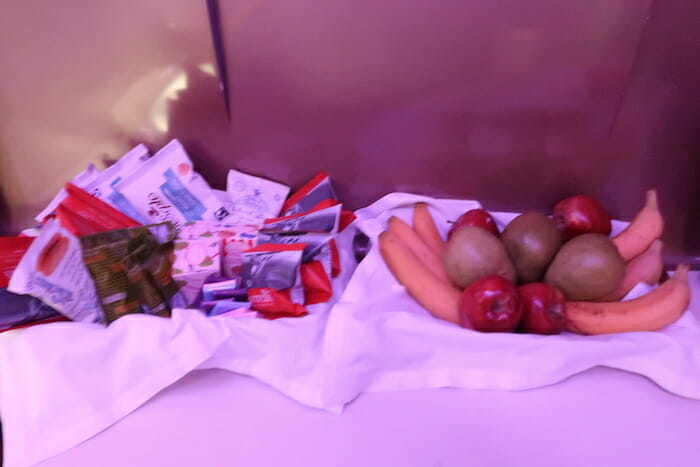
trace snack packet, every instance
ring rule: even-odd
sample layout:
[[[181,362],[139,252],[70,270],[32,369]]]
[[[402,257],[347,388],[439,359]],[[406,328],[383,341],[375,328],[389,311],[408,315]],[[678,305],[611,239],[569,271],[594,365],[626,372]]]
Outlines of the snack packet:
[[[230,213],[205,180],[195,171],[191,160],[178,140],[174,139],[149,159],[143,162],[139,170],[118,183],[113,188],[128,200],[148,222],[156,223],[170,221],[178,232],[186,221],[211,220],[221,221],[229,217]]]
[[[258,235],[258,244],[294,244],[303,243],[307,245],[303,252],[302,259],[302,263],[318,260],[330,276],[332,268],[332,255],[330,243],[333,239],[333,235],[329,233],[315,232],[301,232],[261,230]]]
[[[114,186],[133,173],[138,170],[142,163],[150,157],[149,151],[143,144],[139,144],[124,155],[113,164],[104,170],[82,187],[91,195],[101,200],[142,224],[146,223],[146,220],[122,194],[114,189]]]
[[[301,260],[305,244],[301,243],[293,245],[282,245],[270,244],[260,245],[243,253],[243,285],[248,291],[248,298],[252,305],[252,309],[275,318],[285,316],[305,316],[307,312],[303,305],[304,301],[304,293],[300,275]]]
[[[333,293],[333,289],[327,272],[323,265],[318,261],[313,261],[301,264],[301,277],[304,289],[305,305],[308,305],[328,302],[331,298]]]
[[[199,221],[185,223],[183,228],[180,232],[178,238],[185,240],[203,238],[215,237],[219,238],[222,244],[221,272],[224,277],[230,278],[239,277],[242,272],[242,252],[257,245],[258,225],[233,225],[226,223],[222,223],[207,221]]]
[[[41,212],[35,217],[35,221],[42,223],[55,211],[58,206],[67,196],[65,189],[61,189]],[[100,171],[92,164],[90,164],[85,170],[74,177],[71,181],[74,185],[81,187],[85,186],[99,175]]]
[[[8,290],[18,294],[28,294],[36,297],[62,314],[75,321],[98,322],[102,320],[102,312],[97,297],[93,281],[83,262],[80,241],[72,234],[61,226],[60,222],[51,218],[45,224],[18,264],[10,280]]]
[[[9,329],[18,326],[60,316],[56,311],[36,298],[28,295],[19,295],[11,292],[4,288],[0,288],[0,331]]]
[[[225,299],[223,300],[219,300],[202,303],[202,310],[209,316],[217,316],[226,313],[230,313],[233,317],[233,311],[238,311],[237,315],[243,316],[252,315],[256,315],[256,313],[250,310],[251,304],[250,302],[241,301],[237,301],[230,299]]]
[[[331,298],[333,291],[330,279],[333,269],[333,257],[331,245],[333,241],[333,235],[328,233],[304,232],[277,232],[264,230],[259,233],[259,244],[271,243],[276,244],[294,244],[303,243],[307,245],[303,252],[301,270],[301,277],[305,295],[305,304],[310,304],[326,302]]]
[[[0,237],[0,288],[4,288],[8,286],[11,276],[22,258],[33,242],[34,238],[30,237],[23,237]]]
[[[339,225],[340,215],[342,208],[341,203],[335,200],[327,199],[310,211],[283,217],[264,220],[263,229],[267,230],[288,231],[322,232],[331,233],[337,233]]]
[[[312,210],[325,200],[330,199],[337,200],[330,178],[326,172],[321,171],[285,201],[281,209],[282,216],[289,216]]]
[[[138,226],[141,224],[100,200],[90,195],[85,191],[69,182],[65,188],[67,196],[57,208],[56,213],[63,226],[77,236],[92,234],[104,231]]]
[[[288,186],[262,178],[243,173],[235,170],[229,170],[227,178],[227,194],[233,205],[232,218],[228,221],[236,225],[245,224],[260,225],[265,219],[278,216],[290,189]]]
[[[169,316],[170,310],[169,301],[178,293],[178,287],[171,275],[174,256],[173,250],[174,228],[168,223],[114,230],[81,237],[81,241],[84,261],[95,282],[97,293],[101,303],[105,322],[109,323],[126,314],[140,312],[162,316]]]

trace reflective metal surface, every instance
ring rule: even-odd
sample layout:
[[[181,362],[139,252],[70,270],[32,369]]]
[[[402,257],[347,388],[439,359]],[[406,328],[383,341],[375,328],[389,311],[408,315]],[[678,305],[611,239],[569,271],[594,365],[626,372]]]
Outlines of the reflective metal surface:
[[[218,82],[205,1],[48,2],[11,1],[0,4],[0,186],[11,212],[13,226],[24,226],[66,179],[103,155],[116,156],[140,139],[156,147],[172,136],[179,136],[213,186],[223,187],[227,168],[237,168],[298,186],[320,168],[329,171],[349,208],[357,208],[392,190],[406,190],[441,196],[479,198],[491,209],[547,209],[562,196],[584,192],[600,198],[616,217],[629,218],[639,209],[646,188],[657,186],[668,222],[666,235],[672,255],[700,255],[698,186],[700,47],[700,4],[691,0],[594,0],[582,3],[547,0],[464,0],[381,2],[374,0],[243,0],[218,2],[231,112],[229,123]]]
[[[228,127],[217,76],[205,3],[186,0],[141,2],[136,0],[97,2],[86,0],[70,0],[59,2],[42,0],[33,2],[7,1],[0,3],[0,160],[0,189],[9,207],[13,227],[25,227],[62,185],[92,161],[103,167],[102,159],[120,156],[136,141],[144,141],[157,148],[175,134],[186,140],[194,134],[203,138],[211,131],[226,132]]]

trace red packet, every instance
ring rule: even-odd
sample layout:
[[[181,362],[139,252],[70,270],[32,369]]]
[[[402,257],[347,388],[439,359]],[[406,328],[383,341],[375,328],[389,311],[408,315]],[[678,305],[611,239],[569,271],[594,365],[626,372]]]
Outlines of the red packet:
[[[304,289],[305,299],[305,304],[309,305],[328,302],[331,298],[333,293],[332,285],[324,267],[319,261],[312,261],[301,265],[301,277]]]
[[[300,243],[291,245],[269,244],[260,245],[243,253],[243,285],[248,291],[248,299],[251,304],[251,308],[264,314],[270,314],[276,317],[286,316],[297,317],[305,315],[306,311],[304,307],[304,291],[300,273],[300,268],[303,251],[307,244]]]
[[[341,271],[341,265],[339,251],[335,239],[332,239],[329,243],[330,247],[331,257],[331,274],[333,278],[337,278]]]
[[[12,274],[29,247],[34,240],[32,237],[0,237],[0,287],[4,288],[8,286]]]
[[[57,209],[57,215],[62,224],[76,236],[88,235],[110,230],[140,226],[141,224],[104,202],[71,183],[66,183],[65,190],[68,195],[61,203]]]
[[[287,231],[319,232],[336,233],[340,222],[340,217],[342,206],[340,202],[330,199],[326,199],[311,210],[297,214],[265,220],[262,228],[266,230]]]
[[[337,200],[328,174],[322,171],[318,173],[308,182],[288,198],[283,205],[281,211],[283,216],[287,216],[309,211],[311,210],[321,202],[327,199]]]

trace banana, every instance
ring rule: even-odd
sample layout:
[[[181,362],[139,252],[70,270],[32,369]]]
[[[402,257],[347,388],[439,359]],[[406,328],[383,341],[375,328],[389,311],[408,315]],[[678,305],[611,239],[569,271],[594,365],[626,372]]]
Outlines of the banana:
[[[655,239],[648,249],[625,264],[625,270],[623,278],[616,290],[597,301],[617,301],[621,299],[637,284],[642,282],[651,285],[657,284],[663,272],[663,260],[662,256],[663,242],[659,239]]]
[[[636,215],[626,229],[621,232],[612,239],[623,259],[628,261],[637,256],[649,248],[651,244],[655,239],[660,238],[663,232],[664,223],[663,218],[659,210],[656,190],[649,190],[646,194],[646,200],[645,205]]]
[[[444,248],[444,241],[436,226],[434,219],[431,214],[426,203],[417,203],[414,207],[413,218],[413,228],[421,239],[441,258]]]
[[[388,231],[396,235],[429,270],[439,278],[446,282],[450,281],[442,262],[441,257],[437,254],[425,243],[414,229],[404,221],[396,216],[392,216],[388,221]]]
[[[581,334],[605,334],[627,332],[652,331],[661,329],[675,322],[687,308],[690,300],[690,290],[687,277],[688,265],[679,265],[671,278],[655,289],[645,295],[638,298],[622,302],[568,302],[566,307],[567,325],[567,330]]]
[[[421,261],[401,239],[389,230],[380,234],[378,238],[379,251],[389,269],[406,291],[413,298],[429,312],[436,317],[459,325],[466,326],[465,322],[460,324],[459,306],[462,293],[448,281],[440,279],[427,267]]]

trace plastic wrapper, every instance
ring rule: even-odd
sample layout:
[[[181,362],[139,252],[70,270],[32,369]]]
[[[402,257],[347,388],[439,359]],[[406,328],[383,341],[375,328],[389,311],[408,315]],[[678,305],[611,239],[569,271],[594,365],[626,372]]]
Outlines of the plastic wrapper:
[[[56,209],[56,215],[63,226],[76,236],[88,235],[104,231],[139,226],[138,222],[100,200],[90,195],[85,191],[69,182],[65,188],[67,196]]]
[[[264,220],[263,229],[267,230],[286,231],[321,232],[332,233],[337,233],[339,225],[342,204],[336,200],[327,199],[310,211],[282,217]]]
[[[44,222],[48,216],[52,215],[58,206],[67,196],[65,189],[61,189],[42,211],[35,217],[35,220],[40,223]],[[101,172],[92,164],[90,164],[85,170],[74,177],[70,182],[79,187],[83,187],[96,178]]]
[[[256,247],[243,253],[243,285],[248,291],[248,297],[253,309],[262,313],[264,317],[273,318],[289,316],[294,317],[304,316],[308,313],[304,307],[304,291],[300,275],[300,267],[305,244],[284,245],[266,244]]]
[[[288,198],[283,205],[281,211],[283,216],[289,216],[312,210],[322,202],[329,199],[338,200],[333,187],[330,178],[326,172],[322,171],[318,173],[308,182]]]
[[[127,314],[140,312],[162,316],[169,316],[170,312],[169,302],[177,293],[178,287],[171,275],[174,256],[174,228],[168,223],[109,231],[82,237],[81,241],[84,262],[93,278],[104,315],[104,321],[109,323]]]
[[[4,288],[8,286],[11,276],[22,258],[32,243],[35,238],[29,237],[23,237],[0,237],[0,288]]]
[[[0,288],[0,331],[9,329],[18,326],[60,316],[58,312],[38,299],[28,295],[20,295],[10,292],[5,288]]]

